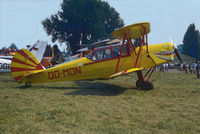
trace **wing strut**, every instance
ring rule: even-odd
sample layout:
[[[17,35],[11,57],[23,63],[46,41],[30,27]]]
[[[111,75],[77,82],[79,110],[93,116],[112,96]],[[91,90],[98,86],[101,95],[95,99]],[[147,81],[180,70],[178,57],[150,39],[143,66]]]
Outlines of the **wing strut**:
[[[142,55],[141,52],[142,54],[142,48],[145,44],[146,46],[146,53],[148,53],[148,40],[146,30],[144,27],[144,32],[142,36],[142,42],[140,44],[138,54],[136,54],[137,56],[136,61],[134,65],[134,68],[136,68],[138,64],[138,62]]]
[[[156,67],[153,67],[152,69],[151,67],[145,75],[145,79],[148,75],[147,81],[149,81],[150,78]],[[150,73],[150,74],[149,75],[149,73]]]
[[[121,46],[120,55],[118,58],[117,64],[116,67],[115,72],[116,74],[119,70],[120,59],[122,56],[122,52],[124,48],[124,45],[127,45],[127,47],[129,55],[131,55],[133,62],[133,68],[140,68],[141,59],[142,57],[143,49],[145,49],[145,44],[146,46],[146,53],[149,53],[148,46],[148,39],[147,35],[150,31],[150,24],[148,23],[139,23],[137,24],[136,24],[124,27],[112,33],[113,35],[114,36],[119,39],[123,39],[122,45]],[[138,42],[137,43],[137,38],[140,41]],[[135,41],[135,42],[132,41],[136,40]],[[133,39],[135,40],[132,40]]]
[[[130,44],[131,48],[134,50],[135,56],[136,54],[135,48],[131,40],[132,39],[128,39],[128,44]]]
[[[124,34],[123,41],[122,45],[121,46],[120,57],[119,55],[118,60],[115,72],[116,74],[118,71],[119,65],[121,56],[122,56],[123,47],[125,42],[126,37],[127,39],[127,34]]]

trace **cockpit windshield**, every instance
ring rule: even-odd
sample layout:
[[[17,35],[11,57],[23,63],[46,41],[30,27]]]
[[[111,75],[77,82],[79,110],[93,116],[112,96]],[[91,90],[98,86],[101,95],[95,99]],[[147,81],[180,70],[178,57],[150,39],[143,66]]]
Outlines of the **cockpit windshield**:
[[[113,44],[115,45],[106,46],[95,48],[86,56],[88,59],[96,61],[102,61],[116,58],[120,56],[120,52],[121,52],[122,45],[118,44]],[[121,55],[122,57],[125,56],[129,55],[128,45],[126,43],[123,47],[123,49]]]
[[[87,55],[86,56],[87,58],[91,60],[96,60],[96,57],[94,51],[92,51]]]

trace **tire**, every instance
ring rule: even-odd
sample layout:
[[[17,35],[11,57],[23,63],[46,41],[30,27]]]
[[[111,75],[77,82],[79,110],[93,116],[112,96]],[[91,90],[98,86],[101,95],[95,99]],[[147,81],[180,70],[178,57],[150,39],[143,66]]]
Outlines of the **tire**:
[[[143,82],[139,80],[136,81],[136,86],[137,88],[141,88],[143,90],[149,90],[153,89],[153,84],[151,82],[147,81]]]
[[[145,85],[145,90],[149,90],[153,89],[153,84],[151,82],[147,81],[146,81],[144,85]]]

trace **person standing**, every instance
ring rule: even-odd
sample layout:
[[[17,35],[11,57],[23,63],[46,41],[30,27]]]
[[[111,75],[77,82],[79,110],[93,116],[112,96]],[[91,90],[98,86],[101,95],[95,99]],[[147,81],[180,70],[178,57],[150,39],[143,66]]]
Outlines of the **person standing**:
[[[196,67],[197,77],[198,78],[200,78],[200,62],[199,62]]]
[[[167,63],[165,64],[166,72],[168,72],[169,64]]]
[[[184,67],[185,73],[188,73],[188,64],[187,63],[183,65],[186,65]]]

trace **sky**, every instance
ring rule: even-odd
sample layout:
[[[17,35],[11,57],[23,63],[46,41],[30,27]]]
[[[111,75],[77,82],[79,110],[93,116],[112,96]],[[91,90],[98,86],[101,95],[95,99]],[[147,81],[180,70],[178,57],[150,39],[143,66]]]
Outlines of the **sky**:
[[[106,0],[120,15],[120,16],[124,21],[125,25],[127,25],[139,22],[150,22],[151,26],[151,32],[148,38],[150,44],[169,42],[170,38],[177,44],[181,44],[185,33],[187,29],[190,24],[195,23],[196,29],[200,30],[200,0]],[[48,43],[53,45],[54,43],[51,42],[51,37],[46,34],[41,23],[45,18],[49,18],[52,14],[56,14],[60,10],[60,6],[63,0],[0,0],[0,48],[5,47],[3,46],[9,47],[11,43],[15,43],[18,48],[23,48],[27,45],[30,44],[30,45],[34,44],[37,40],[48,41]],[[64,49],[65,45],[60,46],[60,43],[56,42],[59,46],[60,49]]]

